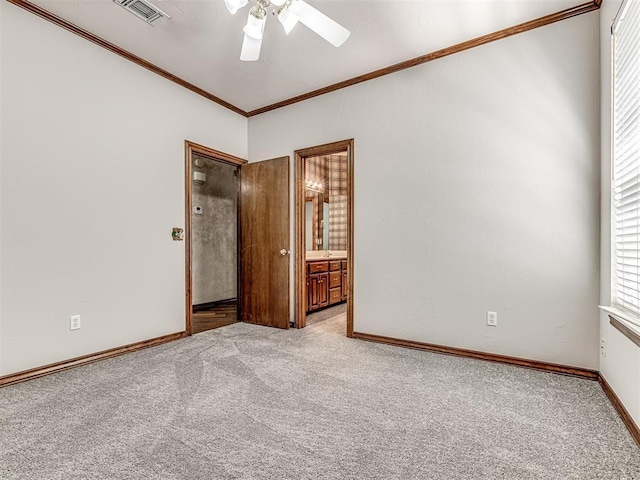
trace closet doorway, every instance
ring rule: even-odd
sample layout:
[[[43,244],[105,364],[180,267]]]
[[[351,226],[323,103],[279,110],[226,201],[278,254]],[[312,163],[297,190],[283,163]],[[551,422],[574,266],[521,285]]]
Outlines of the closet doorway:
[[[188,197],[187,202],[187,248],[190,261],[187,302],[187,323],[191,333],[195,334],[236,323],[240,319],[238,306],[239,278],[239,204],[240,186],[239,169],[246,161],[200,145],[190,144],[186,166],[189,171],[186,177]]]
[[[295,271],[295,308],[294,327],[303,329],[308,323],[336,317],[346,310],[346,333],[350,338],[353,334],[353,293],[354,263],[353,259],[354,151],[354,140],[350,139],[295,151],[295,230],[296,248]]]
[[[290,325],[289,279],[290,263],[289,248],[290,225],[290,161],[289,156],[249,163],[245,160],[186,140],[185,146],[185,257],[186,331],[189,335],[240,321],[266,326],[287,329]]]

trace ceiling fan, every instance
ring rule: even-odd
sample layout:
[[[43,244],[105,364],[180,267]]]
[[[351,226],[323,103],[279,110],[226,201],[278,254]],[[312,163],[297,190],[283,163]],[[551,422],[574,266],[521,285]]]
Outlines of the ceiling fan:
[[[272,13],[277,16],[286,33],[289,34],[298,22],[302,23],[326,40],[337,47],[341,46],[350,35],[349,31],[330,18],[302,0],[256,0],[257,4],[250,9],[247,22],[244,28],[244,38],[240,58],[244,61],[255,61],[259,59],[263,35],[266,22],[267,8],[273,4],[274,9]],[[225,0],[226,8],[233,14],[248,4],[249,0]]]

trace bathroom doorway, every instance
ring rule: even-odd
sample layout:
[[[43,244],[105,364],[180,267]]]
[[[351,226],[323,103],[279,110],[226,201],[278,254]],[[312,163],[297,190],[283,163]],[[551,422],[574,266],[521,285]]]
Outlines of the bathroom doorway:
[[[295,189],[295,236],[296,240],[295,285],[295,308],[294,327],[303,328],[309,324],[332,318],[346,312],[346,336],[353,336],[353,204],[354,196],[353,165],[354,161],[353,154],[354,140],[350,139],[296,151]]]

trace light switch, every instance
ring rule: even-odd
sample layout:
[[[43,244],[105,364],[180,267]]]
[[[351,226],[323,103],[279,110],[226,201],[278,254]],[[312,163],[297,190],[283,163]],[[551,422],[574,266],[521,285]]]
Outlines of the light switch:
[[[183,241],[184,239],[184,228],[174,227],[172,230],[172,239],[175,241]]]

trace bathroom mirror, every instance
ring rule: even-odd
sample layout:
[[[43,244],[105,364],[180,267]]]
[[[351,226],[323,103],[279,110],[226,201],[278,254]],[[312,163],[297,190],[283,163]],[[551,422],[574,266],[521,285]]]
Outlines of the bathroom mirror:
[[[329,247],[329,200],[321,193],[314,192],[311,196],[308,191],[305,200],[305,219],[306,228],[305,232],[306,246],[306,250],[327,250]]]
[[[315,157],[308,157],[305,161],[305,242],[307,251],[329,250],[334,251],[346,250],[347,238],[347,161],[346,152],[337,154]]]

